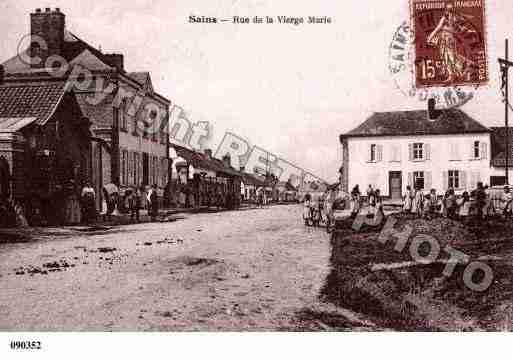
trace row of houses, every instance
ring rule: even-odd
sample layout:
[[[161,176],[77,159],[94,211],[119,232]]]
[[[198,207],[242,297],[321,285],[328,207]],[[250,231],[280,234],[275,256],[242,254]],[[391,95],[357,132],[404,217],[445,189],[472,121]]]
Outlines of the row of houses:
[[[208,149],[203,151],[193,150],[173,143],[170,148],[173,153],[173,185],[171,190],[173,198],[180,199],[180,193],[187,189],[186,185],[189,185],[188,191],[193,195],[195,204],[200,205],[209,205],[212,200],[220,192],[222,196],[233,197],[236,206],[243,202],[256,202],[260,199],[265,197],[268,202],[293,202],[297,200],[298,189],[288,182],[278,181],[278,179],[271,176],[267,177],[246,172],[244,167],[238,169],[232,168],[230,155],[226,155],[220,160],[212,156],[212,151]]]
[[[30,16],[31,43],[28,48],[3,63],[0,68],[0,199],[11,198],[24,206],[28,218],[35,216],[51,217],[58,222],[66,222],[65,214],[48,216],[62,211],[76,201],[75,196],[84,185],[90,182],[97,194],[96,207],[101,209],[102,189],[107,184],[115,184],[122,192],[129,187],[157,185],[159,196],[164,199],[170,172],[168,126],[166,121],[154,132],[140,125],[153,115],[153,111],[163,118],[168,116],[170,101],[154,89],[149,72],[130,72],[126,70],[123,54],[107,54],[94,47],[66,29],[66,16],[58,9],[36,9]]]
[[[505,170],[505,142],[506,128],[502,127],[488,128],[459,109],[451,109],[440,112],[436,119],[430,111],[407,111],[374,113],[364,122],[354,129],[340,136],[342,155],[342,165],[340,169],[340,179],[342,190],[349,192],[358,184],[362,193],[368,185],[379,189],[383,195],[392,199],[401,199],[408,185],[412,188],[418,183],[423,191],[428,191],[433,188],[440,191],[452,188],[459,192],[475,189],[478,182],[494,186],[504,185],[506,181]],[[513,165],[513,143],[511,143],[509,163]],[[509,170],[509,176],[513,175],[513,170]],[[510,139],[513,134],[510,129]]]
[[[199,193],[207,193],[213,188],[238,199],[254,195],[255,190],[289,194],[293,191],[286,183],[281,190],[275,189],[265,180],[232,168],[229,159],[217,160],[209,153],[203,154],[170,144],[168,119],[171,101],[154,89],[150,73],[146,71],[131,72],[125,69],[124,54],[103,52],[69,31],[66,26],[66,16],[59,8],[53,9],[36,9],[30,16],[30,46],[0,65],[0,213],[8,202],[21,204],[28,219],[43,218],[56,223],[69,223],[76,220],[72,208],[76,209],[81,189],[90,184],[96,192],[96,209],[102,210],[103,188],[115,185],[122,197],[127,189],[137,187],[145,189],[156,185],[160,201],[169,203],[178,201],[180,190],[190,177],[189,183],[195,183],[197,196],[194,201],[204,203],[209,199],[199,197]],[[175,150],[183,161],[174,164],[169,154]],[[174,170],[177,178],[171,178]]]

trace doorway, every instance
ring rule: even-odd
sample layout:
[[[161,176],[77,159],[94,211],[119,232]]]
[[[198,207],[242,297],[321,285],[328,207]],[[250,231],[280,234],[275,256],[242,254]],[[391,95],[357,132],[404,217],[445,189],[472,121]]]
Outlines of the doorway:
[[[392,171],[390,172],[389,173],[389,180],[390,198],[393,200],[401,200],[402,198],[402,172],[400,171]]]
[[[6,199],[9,197],[10,193],[10,174],[9,165],[7,161],[6,161],[4,157],[0,157],[0,199]]]

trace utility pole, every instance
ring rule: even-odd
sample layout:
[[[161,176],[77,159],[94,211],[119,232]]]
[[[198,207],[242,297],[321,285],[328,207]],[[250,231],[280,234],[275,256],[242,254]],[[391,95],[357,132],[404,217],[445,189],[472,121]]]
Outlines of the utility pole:
[[[501,89],[503,93],[505,106],[505,125],[506,129],[505,140],[506,141],[505,148],[505,177],[506,185],[509,185],[509,155],[510,151],[509,136],[509,89],[508,76],[509,68],[513,66],[513,62],[509,62],[509,49],[508,38],[505,41],[505,58],[503,59],[499,58],[498,60],[500,65],[502,76],[502,84]]]

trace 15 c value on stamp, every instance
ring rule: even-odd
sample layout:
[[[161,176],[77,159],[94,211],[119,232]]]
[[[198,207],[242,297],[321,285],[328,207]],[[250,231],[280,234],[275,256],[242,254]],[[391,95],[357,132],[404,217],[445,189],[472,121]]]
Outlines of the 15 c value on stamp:
[[[415,83],[417,88],[427,87],[485,85],[488,81],[487,55],[485,23],[485,11],[484,0],[410,0],[411,20],[415,37]]]

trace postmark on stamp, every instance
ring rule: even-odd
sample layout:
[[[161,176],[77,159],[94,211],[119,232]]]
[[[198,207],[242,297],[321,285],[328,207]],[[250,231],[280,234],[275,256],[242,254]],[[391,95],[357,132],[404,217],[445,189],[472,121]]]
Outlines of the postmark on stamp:
[[[405,20],[397,29],[389,46],[389,69],[396,87],[403,95],[426,104],[429,99],[435,99],[437,108],[447,109],[462,106],[474,97],[475,86],[457,86],[427,87],[417,88],[415,82],[415,37],[409,22]]]
[[[430,87],[481,85],[487,84],[489,78],[487,64],[485,20],[485,11],[484,0],[410,0],[412,26],[415,37],[415,83],[417,88]]]

